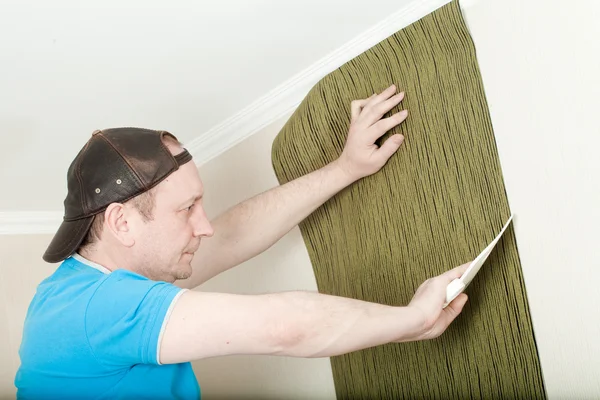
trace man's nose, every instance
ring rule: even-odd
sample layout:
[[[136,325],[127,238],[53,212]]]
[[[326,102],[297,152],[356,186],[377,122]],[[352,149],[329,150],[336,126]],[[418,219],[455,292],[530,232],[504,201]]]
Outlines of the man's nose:
[[[199,210],[197,218],[194,219],[194,237],[212,237],[214,233],[214,230],[203,208],[202,210]]]

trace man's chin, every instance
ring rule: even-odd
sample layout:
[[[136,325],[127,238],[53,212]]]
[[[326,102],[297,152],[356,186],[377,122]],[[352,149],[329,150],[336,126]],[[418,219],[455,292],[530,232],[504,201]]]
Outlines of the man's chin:
[[[176,280],[184,280],[189,278],[192,274],[192,267],[190,263],[185,263],[187,262],[183,261],[182,262],[178,264],[176,268],[175,275]]]

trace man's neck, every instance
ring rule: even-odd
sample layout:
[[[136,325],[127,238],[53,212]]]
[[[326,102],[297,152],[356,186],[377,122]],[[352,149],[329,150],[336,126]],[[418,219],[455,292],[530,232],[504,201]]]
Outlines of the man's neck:
[[[85,259],[106,269],[111,272],[118,269],[117,264],[110,258],[112,257],[102,256],[104,253],[95,248],[93,249],[86,247],[79,250],[78,254]],[[108,254],[105,251],[104,254]]]
[[[105,274],[110,274],[112,271],[108,269],[102,265],[99,264],[90,260],[78,253],[76,253],[72,255],[74,259],[101,272]]]

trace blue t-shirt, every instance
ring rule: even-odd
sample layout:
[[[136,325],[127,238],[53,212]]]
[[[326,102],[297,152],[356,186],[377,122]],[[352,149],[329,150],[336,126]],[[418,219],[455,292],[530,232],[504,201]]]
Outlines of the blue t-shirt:
[[[169,283],[152,281],[138,274],[125,270],[110,271],[75,254],[63,262],[54,273],[40,284],[28,310],[19,355],[22,362],[15,378],[18,398],[55,399],[148,399],[199,399],[200,389],[190,363],[161,365],[159,358],[161,336],[172,306],[184,290]]]

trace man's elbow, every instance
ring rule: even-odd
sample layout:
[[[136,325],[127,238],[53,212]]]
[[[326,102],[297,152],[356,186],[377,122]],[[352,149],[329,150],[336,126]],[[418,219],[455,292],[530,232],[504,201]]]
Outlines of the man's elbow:
[[[277,296],[277,303],[271,303],[273,313],[271,313],[267,324],[266,336],[266,340],[272,350],[270,354],[300,357],[310,357],[311,355],[307,346],[313,336],[318,333],[312,325],[309,317],[311,314],[313,305],[304,298],[304,293],[293,293],[293,292],[281,297]]]
[[[274,355],[294,355],[305,340],[307,335],[306,330],[298,321],[274,321],[267,331],[267,338],[266,340],[270,349],[271,349],[270,353]]]

